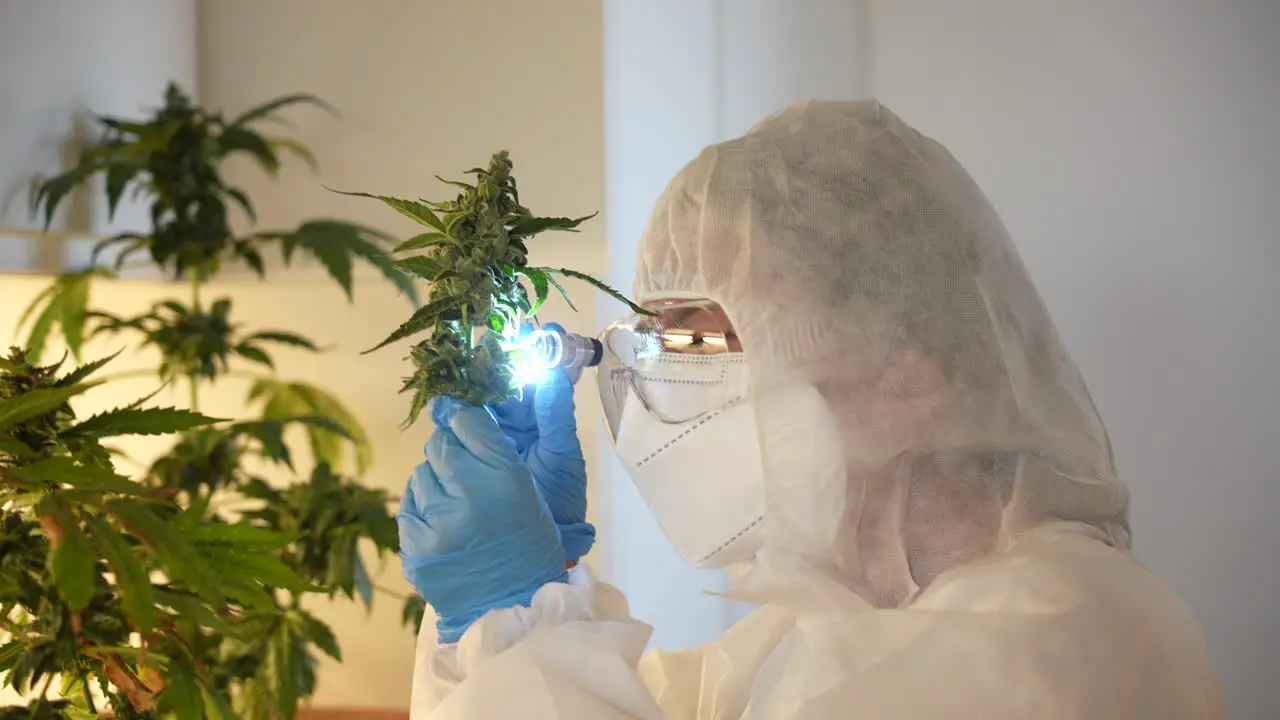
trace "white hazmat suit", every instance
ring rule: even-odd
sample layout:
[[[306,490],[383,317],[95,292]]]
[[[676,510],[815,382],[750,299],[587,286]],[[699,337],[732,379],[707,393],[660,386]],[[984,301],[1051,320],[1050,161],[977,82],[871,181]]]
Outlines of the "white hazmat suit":
[[[650,629],[629,615],[622,595],[581,568],[538,592],[531,606],[492,611],[470,628],[456,646],[438,647],[429,623],[420,634],[413,700],[413,718],[585,718],[790,719],[794,718],[1205,719],[1227,715],[1198,625],[1180,601],[1130,555],[1126,487],[1118,480],[1104,426],[1000,220],[979,188],[949,153],[874,101],[801,103],[766,120],[742,138],[708,148],[675,178],[657,205],[641,247],[635,292],[638,302],[700,297],[721,306],[741,341],[754,435],[735,448],[711,447],[703,473],[728,506],[745,507],[732,496],[761,497],[763,520],[750,527],[753,546],[730,567],[735,596],[760,607],[715,643],[687,651],[643,653]],[[706,492],[683,504],[646,493],[668,534],[717,512]],[[717,476],[714,457],[750,447],[762,472]]]

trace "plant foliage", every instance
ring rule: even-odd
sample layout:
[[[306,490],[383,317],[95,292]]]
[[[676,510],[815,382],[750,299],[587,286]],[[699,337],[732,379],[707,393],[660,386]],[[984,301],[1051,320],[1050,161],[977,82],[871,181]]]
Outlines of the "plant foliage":
[[[276,244],[286,264],[299,252],[314,256],[350,296],[352,289],[351,269],[354,259],[363,259],[378,267],[407,294],[415,293],[409,278],[390,271],[392,261],[382,246],[388,237],[372,229],[336,220],[311,220],[290,231],[266,231],[238,237],[232,229],[232,207],[242,212],[251,223],[256,221],[256,209],[243,189],[225,182],[220,172],[224,160],[245,154],[273,177],[281,167],[283,151],[297,155],[315,167],[312,151],[293,139],[263,135],[254,128],[289,106],[304,103],[330,109],[323,101],[309,94],[288,95],[263,104],[229,120],[220,113],[199,107],[177,85],[169,84],[162,107],[149,119],[138,121],[105,116],[95,118],[102,127],[102,139],[82,151],[75,166],[63,174],[37,182],[32,193],[32,206],[48,228],[62,202],[96,175],[104,176],[109,212],[113,215],[126,194],[147,199],[151,224],[149,233],[124,232],[100,241],[93,251],[94,262],[105,250],[114,250],[117,271],[135,253],[146,252],[150,261],[178,278],[194,274],[202,278],[212,277],[227,259],[241,260],[261,276],[265,276],[264,248]]]
[[[377,199],[421,225],[423,232],[400,243],[393,251],[402,255],[395,263],[401,271],[431,283],[429,299],[373,350],[403,339],[425,334],[409,351],[414,373],[404,381],[402,392],[413,393],[407,424],[414,422],[431,397],[448,395],[479,405],[520,393],[513,365],[523,350],[516,341],[526,320],[535,317],[553,287],[573,306],[558,278],[569,277],[585,281],[640,312],[647,312],[601,281],[572,269],[529,266],[529,240],[545,231],[574,231],[595,214],[579,218],[535,216],[521,204],[509,154],[504,151],[495,154],[487,168],[470,169],[474,184],[437,178],[461,190],[454,200],[443,202],[415,201],[363,193],[342,193]]]
[[[102,174],[112,212],[128,191],[149,205],[151,229],[107,238],[96,250],[120,249],[115,261],[61,276],[28,306],[19,326],[27,329],[26,347],[0,362],[0,637],[0,672],[6,685],[37,694],[29,707],[0,709],[0,720],[19,712],[24,717],[79,717],[107,711],[120,718],[163,716],[291,720],[300,702],[315,693],[318,656],[342,657],[334,633],[303,607],[308,596],[353,598],[370,605],[376,585],[358,549],[367,544],[383,556],[398,549],[396,528],[386,492],[364,487],[357,479],[372,463],[368,438],[354,414],[325,389],[274,375],[278,352],[321,352],[317,342],[287,329],[251,329],[227,297],[205,302],[201,289],[227,261],[241,261],[265,277],[264,248],[276,243],[286,266],[300,253],[314,258],[350,299],[356,262],[367,262],[416,302],[413,278],[398,267],[384,234],[337,220],[308,220],[293,230],[234,234],[230,215],[235,207],[253,221],[254,208],[246,194],[222,179],[222,162],[243,153],[274,175],[286,150],[315,163],[309,151],[293,140],[263,136],[253,128],[282,108],[301,102],[328,107],[310,95],[283,96],[229,120],[197,105],[172,85],[159,112],[141,122],[102,117],[103,139],[85,150],[73,170],[37,184],[33,196],[47,226],[74,189]],[[88,342],[131,342],[160,354],[153,375],[162,386],[186,382],[190,398],[189,409],[147,407],[145,401],[80,418],[67,402],[101,381],[90,377],[112,358],[94,361],[61,376],[38,360],[59,333],[69,353],[80,358]],[[189,284],[189,298],[161,300],[144,313],[125,317],[92,306],[94,282],[111,279],[129,256],[138,256]],[[102,441],[122,434],[167,435],[173,443],[135,479],[118,474]],[[215,422],[197,412],[201,390],[225,381],[244,381],[251,418]],[[296,481],[282,485],[262,476],[269,468]],[[404,615],[421,617],[411,599]]]
[[[7,685],[21,692],[37,691],[30,717],[85,717],[108,709],[119,718],[171,713],[184,717],[199,717],[186,709],[227,706],[229,698],[193,651],[207,635],[261,608],[274,608],[273,587],[305,588],[307,583],[280,559],[291,537],[267,528],[203,523],[199,509],[177,505],[168,493],[118,473],[102,440],[120,435],[173,433],[211,425],[215,420],[188,410],[129,406],[81,419],[71,402],[101,382],[91,377],[106,361],[92,363],[59,375],[59,365],[34,366],[20,348],[0,358],[0,535],[0,628],[7,637],[0,647],[0,671]],[[43,699],[55,680],[63,700],[51,703]]]

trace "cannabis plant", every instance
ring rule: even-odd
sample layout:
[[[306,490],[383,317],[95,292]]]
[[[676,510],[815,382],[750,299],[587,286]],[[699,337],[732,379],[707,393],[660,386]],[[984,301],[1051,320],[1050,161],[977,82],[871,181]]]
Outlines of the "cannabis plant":
[[[238,237],[232,232],[230,208],[237,207],[254,223],[256,210],[243,189],[228,184],[219,173],[224,160],[245,153],[273,177],[280,168],[282,151],[294,152],[314,167],[316,162],[310,150],[294,139],[261,135],[254,128],[283,108],[300,103],[329,107],[316,97],[305,94],[288,95],[257,106],[232,119],[194,104],[175,84],[168,85],[162,106],[150,119],[140,122],[105,116],[95,118],[102,127],[101,140],[82,151],[76,166],[64,174],[37,182],[31,194],[33,212],[41,212],[47,229],[62,201],[96,174],[104,176],[109,212],[112,216],[127,192],[148,199],[151,228],[148,233],[124,232],[101,241],[94,247],[94,261],[104,250],[115,248],[117,270],[134,254],[145,250],[154,264],[171,272],[175,278],[190,277],[197,281],[212,277],[225,260],[241,260],[261,276],[265,276],[264,248],[277,244],[286,263],[299,251],[315,256],[350,295],[352,290],[352,259],[358,257],[375,265],[407,293],[413,294],[412,283],[394,268],[379,242],[386,238],[372,229],[334,220],[311,220],[290,231],[264,231]]]
[[[70,403],[101,382],[91,377],[112,358],[101,359],[60,375],[61,362],[46,366],[33,365],[24,351],[16,348],[0,359],[0,639],[0,671],[7,686],[34,696],[29,707],[0,709],[0,718],[89,718],[101,713],[127,718],[173,715],[182,718],[233,717],[228,695],[198,651],[205,638],[245,627],[246,618],[277,613],[276,588],[300,593],[309,585],[281,560],[291,543],[289,535],[246,523],[209,522],[204,504],[178,505],[167,490],[119,474],[104,439],[131,434],[161,435],[210,425],[215,420],[185,409],[146,407],[140,402],[81,419]],[[317,619],[298,609],[287,617],[310,636],[327,637]],[[61,699],[46,698],[55,682]]]
[[[397,245],[393,252],[406,254],[394,263],[398,269],[431,283],[429,299],[372,351],[423,332],[427,335],[409,350],[414,370],[404,383],[401,392],[413,393],[407,424],[413,423],[431,397],[447,395],[480,405],[519,394],[522,385],[514,367],[530,349],[522,344],[526,322],[534,319],[553,286],[576,311],[558,277],[583,280],[642,313],[647,312],[601,281],[574,269],[530,266],[528,242],[544,231],[574,231],[595,214],[579,218],[535,216],[521,204],[509,154],[504,151],[494,154],[488,167],[467,171],[476,177],[475,184],[436,178],[461,190],[455,199],[445,202],[414,201],[362,193],[343,193],[377,199],[423,226],[425,231]]]
[[[70,172],[38,182],[32,194],[47,226],[71,191],[103,175],[110,212],[130,192],[150,208],[150,229],[108,237],[96,246],[93,266],[61,276],[27,308],[20,325],[27,328],[27,360],[35,363],[56,333],[77,358],[90,340],[127,341],[156,350],[161,360],[153,372],[160,386],[186,385],[191,413],[197,410],[202,392],[217,382],[244,382],[249,418],[185,428],[165,453],[151,463],[139,483],[171,505],[196,538],[234,533],[254,541],[286,537],[262,554],[273,563],[258,579],[266,588],[257,594],[230,576],[206,575],[203,589],[230,597],[199,631],[183,626],[183,656],[191,659],[211,697],[228,697],[238,717],[290,720],[299,702],[314,693],[317,652],[340,658],[340,650],[330,629],[301,609],[307,595],[344,596],[371,604],[375,587],[357,546],[367,540],[383,554],[397,549],[396,527],[385,492],[364,487],[357,479],[371,464],[368,439],[356,419],[332,393],[275,375],[274,348],[319,352],[316,342],[289,330],[251,328],[237,314],[231,298],[205,298],[205,286],[227,263],[243,263],[265,278],[264,252],[275,244],[286,266],[300,253],[313,257],[351,298],[354,263],[369,262],[416,303],[413,280],[396,266],[385,235],[368,228],[332,219],[306,221],[293,230],[234,233],[231,214],[238,210],[252,223],[255,209],[244,191],[228,183],[221,174],[223,160],[246,153],[274,175],[286,150],[314,163],[311,153],[296,141],[259,134],[257,126],[283,107],[300,103],[327,107],[309,94],[281,97],[231,119],[197,105],[171,85],[158,112],[139,122],[101,116],[102,139],[85,149]],[[115,276],[124,263],[140,257],[189,286],[187,297],[160,300],[143,313],[124,317],[91,305],[92,286]],[[271,483],[251,470],[266,465],[297,478],[284,487]],[[312,462],[309,468],[298,463],[296,439],[305,439]],[[30,612],[41,622],[52,622],[53,606],[37,605]],[[125,616],[123,628],[138,630],[138,620]],[[179,714],[199,716],[192,704]],[[110,263],[102,250],[118,251]]]

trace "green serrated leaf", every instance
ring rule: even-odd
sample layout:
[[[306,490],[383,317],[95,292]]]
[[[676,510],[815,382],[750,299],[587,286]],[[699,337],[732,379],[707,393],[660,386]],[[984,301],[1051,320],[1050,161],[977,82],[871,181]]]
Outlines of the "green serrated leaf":
[[[117,518],[130,533],[140,538],[160,561],[166,573],[182,581],[207,601],[220,604],[225,598],[219,589],[221,585],[218,575],[211,570],[207,562],[190,542],[167,523],[146,507],[121,501],[115,501],[108,504],[108,511]]]
[[[130,494],[137,494],[144,491],[145,487],[117,474],[109,467],[84,464],[71,457],[53,457],[39,460],[13,468],[11,472],[18,477],[33,483],[43,482],[57,486],[69,485],[75,488]]]
[[[425,204],[420,202],[366,193],[341,191],[330,188],[326,188],[333,192],[343,195],[376,199],[416,222],[442,233],[447,232],[445,224],[435,212]]]
[[[287,138],[275,138],[268,138],[267,141],[274,151],[286,150],[305,162],[311,171],[314,173],[319,171],[319,164],[313,152],[305,145],[299,141]]]
[[[363,234],[357,234],[349,240],[348,245],[352,254],[362,258],[381,272],[385,278],[392,282],[415,306],[418,302],[417,290],[412,278],[404,273],[397,266],[393,255],[376,244],[365,238],[364,234],[369,233],[367,229],[361,228]]]
[[[367,354],[400,340],[427,329],[436,323],[441,313],[457,306],[457,301],[453,298],[447,298],[431,302],[415,311],[413,315],[390,335],[380,343],[362,353]]]
[[[251,361],[265,366],[274,369],[274,363],[268,354],[260,348],[247,342],[241,342],[234,347],[234,352],[244,358]]]
[[[264,137],[254,132],[235,126],[226,128],[218,139],[221,150],[224,155],[229,155],[236,152],[246,152],[255,159],[265,172],[272,176],[276,175],[280,167],[280,162],[274,150]]]
[[[237,423],[228,429],[232,432],[248,435],[258,440],[261,445],[261,451],[265,457],[293,469],[292,456],[288,447],[284,442],[284,423],[279,421],[255,421]]]
[[[198,550],[224,581],[240,584],[259,583],[269,588],[281,588],[294,592],[310,591],[316,589],[276,557],[263,553],[260,547],[249,548],[221,543],[201,543]]]
[[[634,312],[645,315],[654,316],[658,314],[633,302],[624,295],[604,282],[582,272],[565,268],[540,267],[535,269],[551,274],[558,274],[564,277],[571,277],[586,282],[626,305]]]
[[[247,216],[251,223],[257,221],[256,211],[250,200],[242,189],[234,188],[227,188],[225,192],[237,203]]]
[[[317,258],[346,292],[348,299],[352,299],[352,263],[354,258],[361,258],[372,265],[414,303],[418,303],[417,290],[411,277],[406,275],[396,266],[394,257],[377,243],[390,240],[387,236],[373,229],[345,222],[332,220],[313,220],[302,224],[288,239],[286,248],[301,248]]]
[[[598,215],[597,212],[590,215],[578,218],[556,217],[522,217],[509,224],[509,234],[513,237],[526,238],[547,231],[558,231],[575,232],[577,227]]]
[[[165,676],[166,684],[158,699],[162,707],[169,709],[178,720],[203,720],[205,706],[199,683],[193,670],[184,663],[174,663]]]
[[[344,236],[333,233],[331,228],[324,226],[318,227],[311,223],[303,223],[289,238],[290,246],[304,250],[322,264],[331,277],[337,282],[344,291],[349,300],[353,298],[353,274],[351,250],[344,241]]]
[[[48,286],[37,295],[24,309],[17,322],[16,326],[18,330],[21,330],[41,306],[55,296],[57,289],[57,283],[56,281]]]
[[[16,326],[21,329],[36,310],[40,309],[25,341],[25,348],[28,359],[33,363],[39,363],[51,332],[57,320],[61,315],[61,296],[58,292],[59,284],[55,282],[34,299],[24,311]]]
[[[237,243],[235,247],[236,256],[243,260],[255,273],[261,279],[265,279],[266,271],[265,262],[260,252],[256,249],[250,246]]]
[[[392,252],[397,253],[423,249],[439,245],[456,244],[454,240],[445,234],[438,232],[430,232],[417,235],[395,246]]]
[[[231,524],[227,523],[204,523],[193,526],[183,534],[198,546],[215,545],[223,545],[244,550],[277,550],[290,544],[291,538],[284,534],[242,523]]]
[[[225,421],[188,410],[169,407],[165,408],[120,408],[95,415],[67,430],[68,434],[80,437],[100,438],[127,435],[159,435],[177,432]]]
[[[358,556],[358,538],[355,527],[344,527],[336,531],[331,538],[331,542],[326,571],[326,583],[330,586],[341,590],[350,597],[355,588],[356,573],[355,568]]]
[[[297,93],[280,97],[254,107],[244,112],[229,123],[229,127],[241,127],[266,118],[287,106],[297,104],[308,104],[322,108],[335,116],[339,113],[333,107],[318,97],[308,93]]]
[[[282,624],[271,638],[268,648],[266,667],[267,676],[271,681],[270,685],[275,691],[275,715],[277,720],[294,720],[300,693],[298,679],[298,671],[304,660],[298,657],[293,637],[288,626]]]
[[[535,294],[535,299],[528,313],[531,316],[536,315],[544,303],[548,295],[549,288],[548,277],[546,273],[536,268],[525,268],[519,273],[529,280],[533,286]]]
[[[410,274],[431,282],[435,281],[440,273],[442,268],[441,264],[436,259],[420,255],[407,257],[395,261],[397,267]]]
[[[44,388],[19,395],[11,399],[0,402],[0,430],[7,429],[32,418],[58,409],[71,398],[81,394],[102,383],[100,381],[58,387]]]
[[[85,515],[86,525],[95,538],[115,576],[120,592],[124,609],[134,626],[135,631],[146,634],[156,625],[155,599],[149,575],[140,559],[136,556],[132,547],[124,540],[123,536],[99,517],[92,515]]]
[[[73,385],[86,379],[95,372],[116,358],[124,350],[122,349],[110,355],[85,364],[75,369],[57,381],[57,386],[66,386]]]
[[[359,554],[357,549],[353,562],[353,574],[354,588],[367,610],[372,610],[374,584],[363,559]]]
[[[117,254],[114,265],[118,271],[123,265],[125,260],[134,252],[146,246],[148,237],[134,233],[121,233],[102,240],[94,244],[90,257],[90,264],[96,264],[103,252],[115,245],[128,244]]]
[[[422,597],[415,594],[406,599],[402,611],[402,624],[412,627],[415,631],[421,626],[426,610],[426,602]]]
[[[577,309],[566,290],[553,275],[544,274],[550,284],[558,291],[562,298],[571,310],[577,313]]]
[[[368,536],[379,550],[398,550],[398,528],[396,519],[388,510],[384,496],[378,496],[377,500],[370,499],[361,503],[358,509],[358,514]]]
[[[122,162],[114,162],[108,165],[106,172],[106,190],[108,201],[108,219],[113,219],[120,200],[129,183],[137,172],[136,168]]]
[[[313,456],[318,463],[326,463],[334,467],[341,467],[343,458],[342,441],[349,440],[354,448],[357,474],[363,474],[372,463],[372,448],[366,433],[353,413],[335,396],[315,386],[297,382],[292,383],[263,379],[254,383],[250,390],[250,400],[264,401],[263,420],[305,424]]]
[[[439,175],[434,176],[439,182],[466,190],[475,190],[477,186],[465,182],[447,179]],[[475,171],[481,173],[485,172],[477,167]]]
[[[64,502],[52,497],[46,497],[39,505],[39,511],[42,517],[52,518],[57,523],[60,539],[51,551],[48,564],[56,586],[70,608],[77,612],[86,609],[94,593],[95,567],[96,554],[83,530]]]
[[[43,206],[43,226],[46,231],[51,227],[53,216],[63,200],[98,169],[98,164],[88,152],[82,154],[76,167],[66,173],[36,183],[32,198],[33,213]]]
[[[309,339],[298,334],[282,331],[260,331],[245,337],[243,342],[250,343],[258,341],[274,342],[312,351],[318,352],[319,348]]]
[[[178,615],[217,632],[230,634],[232,630],[222,618],[206,603],[196,596],[173,592],[167,590],[155,589],[154,593],[157,603],[172,610]]]
[[[238,720],[227,699],[221,692],[201,679],[197,679],[204,710],[204,716],[210,720]]]
[[[22,459],[31,457],[35,454],[34,450],[20,440],[16,438],[5,436],[0,436],[0,453],[6,454],[14,458]]]
[[[59,323],[68,349],[75,357],[79,358],[84,338],[84,329],[92,276],[88,274],[82,274],[68,279],[60,294],[59,311]]]
[[[336,637],[329,627],[309,613],[301,610],[295,610],[290,617],[301,635],[330,657],[340,662],[343,657]]]

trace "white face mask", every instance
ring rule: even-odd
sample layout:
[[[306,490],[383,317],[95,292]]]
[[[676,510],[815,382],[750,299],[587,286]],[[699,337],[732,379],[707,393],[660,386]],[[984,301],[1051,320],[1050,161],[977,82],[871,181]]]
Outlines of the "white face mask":
[[[602,399],[620,408],[615,441],[616,452],[675,550],[691,565],[705,569],[751,559],[761,546],[765,511],[763,466],[758,442],[755,413],[747,397],[747,366],[739,353],[726,363],[726,356],[674,355],[650,362],[635,380],[649,387],[662,383],[661,393],[645,393],[659,415],[690,419],[672,423],[659,418],[640,400],[631,384],[601,381]],[[627,394],[620,403],[607,396],[619,392]]]

